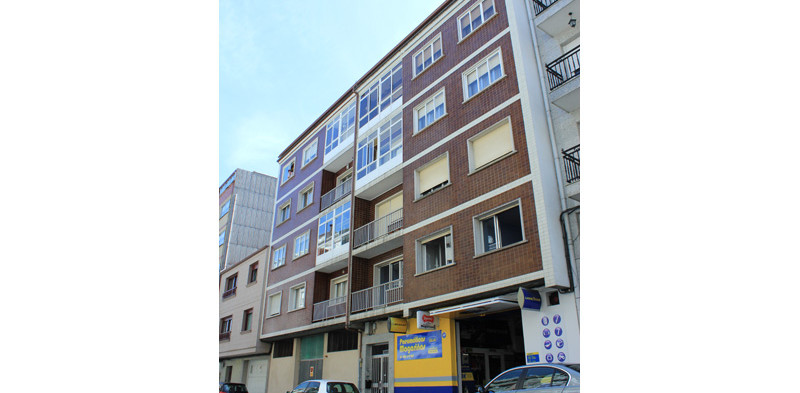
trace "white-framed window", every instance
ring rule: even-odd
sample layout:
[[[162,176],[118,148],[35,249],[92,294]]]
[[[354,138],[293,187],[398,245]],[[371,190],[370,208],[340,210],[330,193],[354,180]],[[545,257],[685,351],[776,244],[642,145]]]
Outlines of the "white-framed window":
[[[330,284],[331,291],[330,298],[331,300],[336,299],[343,301],[347,300],[346,299],[347,291],[347,274],[342,276],[338,277],[331,280],[331,286]]]
[[[285,263],[286,250],[286,246],[285,244],[279,248],[275,249],[273,253],[272,264],[272,268],[274,269],[278,267],[283,266]]]
[[[415,170],[415,182],[416,198],[418,199],[442,188],[450,183],[449,160],[449,153],[446,152]]]
[[[458,22],[459,32],[461,41],[468,36],[487,20],[496,14],[494,4],[494,0],[485,0],[480,2],[459,17]]]
[[[514,151],[514,145],[510,119],[508,117],[482,131],[468,140],[468,151],[470,170],[472,172],[494,162],[500,158],[505,156]]]
[[[302,166],[304,167],[307,165],[317,157],[318,143],[318,139],[314,139],[312,143],[307,146],[303,151],[302,158],[303,158],[303,162]]]
[[[270,316],[280,315],[282,291],[268,296],[267,315]]]
[[[294,246],[293,257],[295,259],[307,254],[308,254],[309,250],[309,245],[310,231],[306,231],[306,232],[299,236],[295,238],[294,242]]]
[[[224,205],[222,207],[220,211],[220,215],[219,217],[221,218],[226,214],[228,213],[230,207],[231,201],[229,198]]]
[[[347,201],[333,209],[319,219],[318,236],[317,248],[318,247],[317,255],[322,255],[337,248],[346,246],[349,242],[349,235],[351,208],[351,202]]]
[[[441,33],[418,52],[413,57],[415,76],[420,74],[424,70],[428,68],[442,56],[442,46]]]
[[[416,241],[416,261],[417,274],[424,273],[436,269],[454,264],[454,258],[452,236],[452,226]]]
[[[513,245],[524,241],[525,240],[519,199],[474,217],[473,222],[475,237],[476,255],[481,254]]]
[[[445,91],[443,87],[441,90],[437,92],[424,102],[416,107],[414,110],[414,115],[415,133],[421,131],[433,123],[446,114]]]
[[[358,146],[356,164],[356,179],[360,179],[398,155],[402,155],[402,112],[392,118],[388,119],[367,136],[359,141]]]
[[[291,206],[291,198],[284,203],[285,204],[279,206],[278,212],[278,216],[277,223],[280,224],[286,221],[290,218]]]
[[[326,155],[335,148],[354,132],[355,126],[355,116],[356,104],[354,101],[353,103],[333,118],[327,125],[322,128],[325,132],[326,139],[325,150]]]
[[[504,75],[501,58],[502,54],[498,47],[498,50],[481,60],[471,68],[462,74],[462,82],[465,101],[472,97],[498,80]]]
[[[301,309],[305,307],[305,295],[306,283],[301,284],[297,285],[290,288],[289,311]]]
[[[281,173],[281,184],[283,184],[294,176],[295,170],[295,160],[293,157],[292,160],[285,165],[283,167]]]
[[[221,246],[223,245],[225,241],[226,231],[223,231],[223,232],[219,234],[219,246]]]
[[[314,183],[313,182],[305,188],[300,191],[298,195],[298,205],[297,210],[299,211],[312,204],[313,202]]]
[[[222,334],[226,333],[230,333],[232,325],[232,315],[221,319],[220,322],[220,333]]]
[[[374,82],[370,87],[360,94],[359,109],[359,127],[363,126],[370,120],[376,117],[380,112],[388,107],[391,103],[396,101],[402,97],[402,61],[395,66],[385,71],[380,78],[376,78]]]

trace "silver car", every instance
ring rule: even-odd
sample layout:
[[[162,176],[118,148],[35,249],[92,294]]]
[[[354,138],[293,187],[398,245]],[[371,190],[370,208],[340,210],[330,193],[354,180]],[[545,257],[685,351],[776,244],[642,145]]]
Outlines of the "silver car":
[[[580,364],[533,364],[510,369],[497,376],[484,387],[478,387],[478,393],[503,392],[571,393],[580,391]]]
[[[359,391],[353,383],[343,381],[325,380],[308,380],[301,383],[290,392],[286,393],[359,393]]]

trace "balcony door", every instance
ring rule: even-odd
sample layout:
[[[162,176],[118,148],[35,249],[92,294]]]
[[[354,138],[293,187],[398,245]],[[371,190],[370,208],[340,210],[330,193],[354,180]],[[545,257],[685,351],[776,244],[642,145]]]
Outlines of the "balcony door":
[[[329,306],[330,311],[334,313],[328,315],[344,315],[347,289],[347,275],[345,275],[331,280],[331,292]]]
[[[402,191],[383,201],[376,205],[375,220],[379,220],[384,217],[402,208],[403,206]],[[374,238],[378,238],[394,231],[402,226],[402,212],[399,215],[390,217],[389,219],[376,222]]]
[[[376,266],[375,281],[376,289],[374,306],[380,306],[400,300],[397,289],[400,288],[400,280],[402,276],[402,260],[400,260]]]

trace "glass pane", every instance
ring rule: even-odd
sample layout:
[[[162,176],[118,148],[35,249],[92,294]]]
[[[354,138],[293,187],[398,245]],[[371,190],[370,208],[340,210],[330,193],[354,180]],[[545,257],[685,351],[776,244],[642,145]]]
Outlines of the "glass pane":
[[[426,125],[426,121],[424,109],[423,107],[422,109],[418,110],[418,130],[424,129]]]
[[[434,120],[434,115],[433,108],[431,108],[431,109],[427,114],[427,120],[428,124],[432,123]]]
[[[483,16],[485,21],[487,19],[494,14],[493,1],[491,0],[485,0],[482,4],[484,12]]]
[[[442,103],[437,106],[435,110],[435,118],[437,118],[437,119],[444,115],[444,104]]]
[[[478,86],[477,81],[474,82],[469,84],[468,87],[468,97],[470,97],[474,95],[478,92]]]
[[[401,88],[402,82],[402,69],[398,66],[399,67],[395,67],[395,70],[392,77],[392,90],[395,91],[399,88]]]
[[[483,74],[479,77],[478,90],[482,90],[488,86],[489,84],[489,77],[488,73],[484,74]]]
[[[433,43],[433,59],[434,61],[440,57],[442,52],[441,41],[442,40],[438,39]]]
[[[416,74],[420,73],[422,71],[423,67],[422,52],[415,57]]]
[[[468,14],[463,17],[462,18],[460,22],[462,30],[462,38],[469,34],[471,32],[471,28],[469,14]]]
[[[523,382],[522,389],[535,389],[549,387],[551,386],[554,369],[547,367],[531,367],[533,368],[528,368],[527,373]]]
[[[499,392],[513,390],[516,386],[518,380],[521,374],[524,369],[515,369],[502,374],[485,388],[489,391]]]
[[[392,79],[388,78],[381,82],[381,100],[384,100],[390,97],[391,93],[391,80]]]
[[[482,23],[481,14],[479,7],[474,8],[471,13],[472,19],[472,28],[473,30],[477,28]]]
[[[378,99],[378,94],[377,89],[372,91],[371,92],[369,96],[369,108],[372,109],[377,107]]]
[[[483,248],[484,252],[492,251],[497,248],[497,246],[494,222],[494,217],[489,218],[481,221],[482,232],[483,242]]]
[[[432,63],[432,53],[431,48],[426,48],[424,51],[424,66],[427,67]]]
[[[505,246],[519,242],[523,240],[519,206],[515,206],[514,208],[507,210],[496,215],[501,239],[501,246]]]

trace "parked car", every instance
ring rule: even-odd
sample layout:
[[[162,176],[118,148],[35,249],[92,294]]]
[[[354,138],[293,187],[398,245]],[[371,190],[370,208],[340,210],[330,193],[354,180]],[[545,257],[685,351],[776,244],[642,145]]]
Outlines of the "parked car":
[[[219,382],[219,393],[248,393],[248,391],[245,384],[239,383],[229,383]]]
[[[286,393],[360,393],[355,384],[343,381],[323,380],[309,380],[303,382],[291,391]]]
[[[580,364],[535,364],[512,368],[497,376],[484,387],[478,387],[478,393],[503,392],[533,392],[576,393],[580,391]]]

